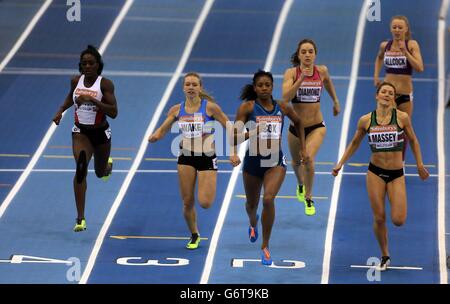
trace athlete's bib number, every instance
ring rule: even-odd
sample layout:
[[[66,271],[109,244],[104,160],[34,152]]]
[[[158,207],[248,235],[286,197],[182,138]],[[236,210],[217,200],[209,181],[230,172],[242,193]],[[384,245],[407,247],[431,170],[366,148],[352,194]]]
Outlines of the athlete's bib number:
[[[388,68],[401,69],[407,68],[407,57],[403,55],[400,53],[402,55],[396,55],[398,56],[392,55],[385,55],[384,59],[384,63]]]
[[[320,101],[321,91],[321,87],[300,87],[297,92],[297,99],[301,101],[302,102],[316,102]]]
[[[202,137],[203,133],[204,120],[202,115],[192,115],[194,116],[190,116],[180,117],[178,124],[185,138],[195,138]]]
[[[402,139],[398,138],[398,134],[395,126],[390,125],[386,126],[375,126],[370,128],[370,132],[368,136],[369,144],[378,149],[387,149],[396,147],[397,145]]]
[[[282,120],[281,116],[257,116],[256,118],[256,122],[261,125],[264,125],[263,129],[259,131],[259,138],[264,140],[269,139],[280,139],[281,135],[281,132]]]

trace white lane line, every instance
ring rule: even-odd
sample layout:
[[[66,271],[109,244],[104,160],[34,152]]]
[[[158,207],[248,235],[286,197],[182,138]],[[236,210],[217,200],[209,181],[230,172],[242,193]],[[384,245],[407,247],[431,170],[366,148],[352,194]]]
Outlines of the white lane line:
[[[103,41],[98,50],[103,55],[107,47],[110,43],[112,39],[127,13],[134,2],[134,0],[127,0],[112,25],[106,36]]]
[[[3,72],[4,74],[17,75],[53,75],[57,76],[62,75],[73,75],[78,74],[78,70],[74,69],[50,68],[22,68],[8,67]],[[103,74],[107,76],[134,77],[172,77],[174,73],[166,72],[160,72],[156,71],[150,72],[144,71],[122,70],[104,70]],[[254,76],[252,74],[232,73],[210,73],[202,72],[202,78],[231,78],[235,79],[237,78],[250,79]],[[412,82],[438,82],[438,78],[414,78]],[[343,80],[348,81],[352,79],[350,76],[333,75],[331,80]],[[373,81],[373,77],[359,76],[358,75],[357,80],[368,81]],[[283,74],[275,74],[272,76],[276,79],[283,79]],[[184,73],[180,73],[180,77],[184,77]]]
[[[166,240],[188,240],[191,238],[189,237],[184,237],[164,236],[146,236],[126,235],[111,235],[110,238],[119,239],[117,240],[136,239],[147,239]],[[207,241],[208,239],[209,238],[200,237],[200,240],[204,240]]]
[[[420,267],[402,266],[388,266],[387,269],[390,270],[422,270],[424,269]],[[350,268],[358,268],[373,269],[377,269],[377,266],[363,265],[351,265]]]
[[[207,284],[210,276],[219,239],[232,197],[242,164],[234,168],[229,181],[226,192],[216,224],[214,229],[209,248],[202,275],[200,280],[200,284]],[[274,59],[284,25],[290,8],[292,6],[293,0],[286,0],[283,5],[274,32],[264,68],[265,71],[270,71],[273,64]],[[240,145],[238,153],[240,160],[244,158],[245,153],[247,146],[247,142],[245,142]]]
[[[46,146],[50,140],[57,127],[52,121],[50,126],[43,138],[35,153],[22,174],[8,195],[0,206],[0,219],[8,207],[17,193],[20,189],[31,172],[37,162],[41,156]],[[134,0],[127,0],[121,11],[108,32],[106,36],[99,49],[99,53],[103,53],[111,40],[123,18],[130,6]],[[39,18],[35,18],[32,19],[37,21],[33,24],[33,28]],[[31,33],[32,27],[28,26],[27,28]],[[46,10],[41,8],[40,12],[42,11],[41,15]],[[44,5],[48,3],[47,8],[51,1],[47,1]],[[63,112],[63,119],[65,115]]]
[[[34,28],[37,23],[53,1],[54,0],[48,0],[44,2],[44,3],[32,19],[24,31],[11,49],[6,56],[0,63],[0,72],[4,71],[3,70],[17,52],[28,37],[31,32]]]
[[[438,24],[437,40],[438,56],[438,100],[437,125],[438,174],[439,176],[438,183],[438,242],[439,254],[440,276],[440,284],[448,284],[448,276],[445,232],[446,228],[446,221],[445,217],[446,211],[446,204],[445,199],[446,189],[445,172],[446,168],[445,145],[445,136],[444,132],[445,124],[445,63],[445,51],[446,23],[446,17],[448,13],[449,0],[443,0],[442,3]]]
[[[168,85],[148,126],[136,156],[130,169],[110,210],[97,238],[93,249],[91,253],[86,267],[79,283],[82,284],[86,284],[92,270],[101,247],[107,232],[118,209],[137,170],[143,158],[148,145],[148,137],[152,134],[173,91],[186,64],[201,30],[215,0],[207,0],[204,5],[199,17],[193,29],[177,67]]]
[[[364,32],[366,23],[366,16],[370,3],[364,0],[360,12],[353,54],[352,67],[349,86],[345,106],[339,146],[338,159],[342,156],[345,150],[347,142],[349,128],[349,124],[352,110],[357,82],[361,51],[363,43]],[[324,251],[321,284],[328,284],[329,280],[330,263],[332,247],[333,236],[340,190],[341,183],[343,174],[339,174],[335,179],[333,185],[333,189],[327,227]],[[344,167],[342,167],[341,172],[344,172]]]
[[[52,2],[52,0],[48,0],[44,2],[44,3],[32,19],[24,31],[14,45],[0,64],[0,74],[6,66],[17,52],[34,28],[37,23],[48,8]],[[46,138],[44,137],[43,141],[36,152],[33,156],[26,168],[17,181],[0,206],[0,219],[4,213],[23,184],[27,178],[35,164],[38,160],[45,146],[44,142]]]

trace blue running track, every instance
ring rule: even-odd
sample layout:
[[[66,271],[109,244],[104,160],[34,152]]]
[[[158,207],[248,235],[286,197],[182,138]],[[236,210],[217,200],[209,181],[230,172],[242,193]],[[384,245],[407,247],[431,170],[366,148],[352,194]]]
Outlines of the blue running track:
[[[240,89],[252,80],[252,74],[265,66],[276,26],[285,1],[260,0],[256,1],[214,0],[191,51],[187,53],[187,45],[205,6],[211,0],[134,0],[109,41],[103,54],[105,64],[104,75],[115,83],[119,114],[111,123],[114,172],[108,183],[96,178],[91,170],[88,176],[86,207],[87,230],[79,234],[72,231],[76,214],[72,184],[75,166],[71,148],[71,128],[73,124],[73,109],[69,109],[60,124],[52,134],[30,172],[26,169],[51,126],[51,119],[70,89],[70,78],[78,73],[79,54],[89,43],[99,47],[104,41],[127,0],[92,0],[81,3],[81,21],[69,22],[66,18],[67,6],[65,1],[52,1],[17,51],[0,72],[0,259],[0,283],[43,283],[76,284],[85,272],[84,283],[120,283],[199,284],[205,269],[208,273],[203,282],[215,284],[258,283],[317,284],[322,282],[325,251],[331,252],[327,283],[368,283],[367,268],[355,268],[350,266],[365,266],[369,257],[379,257],[379,249],[372,231],[372,217],[365,184],[365,174],[370,155],[366,140],[345,167],[341,184],[336,188],[330,172],[339,155],[344,110],[352,103],[347,142],[351,139],[360,116],[374,109],[373,64],[380,41],[390,38],[389,26],[390,16],[398,14],[407,15],[412,26],[413,38],[420,42],[426,71],[414,74],[414,112],[412,121],[431,175],[424,183],[417,177],[412,152],[408,149],[406,162],[408,205],[408,220],[402,228],[388,224],[392,266],[418,267],[422,270],[394,270],[383,273],[378,283],[442,283],[439,244],[443,241],[449,249],[449,222],[443,229],[445,235],[439,235],[438,217],[440,212],[450,215],[450,207],[438,208],[439,186],[438,126],[438,17],[441,6],[441,0],[382,1],[381,22],[366,22],[362,37],[358,74],[353,100],[348,99],[361,10],[364,1],[347,0],[333,1],[294,0],[281,31],[271,70],[275,77],[274,98],[281,98],[282,76],[299,41],[304,38],[312,38],[318,45],[317,63],[328,66],[343,110],[337,118],[332,115],[332,102],[326,92],[322,99],[322,110],[327,127],[326,138],[316,158],[316,174],[313,194],[317,215],[310,217],[304,215],[304,207],[295,198],[296,179],[290,166],[276,202],[276,218],[271,239],[272,267],[261,266],[260,259],[260,241],[249,243],[247,233],[248,224],[241,173],[230,189],[231,200],[227,206],[224,201],[233,169],[222,145],[218,145],[219,165],[216,201],[210,209],[204,210],[197,205],[198,226],[203,239],[198,250],[189,251],[184,248],[189,234],[183,217],[176,170],[176,156],[171,153],[171,145],[177,134],[168,133],[163,140],[147,146],[141,160],[139,150],[146,137],[146,131],[153,118],[162,123],[169,108],[183,100],[181,76],[172,90],[167,91],[183,55],[188,54],[182,73],[195,71],[202,75],[204,88],[212,94],[226,114],[233,120],[239,104]],[[4,60],[46,0],[9,1],[0,1],[0,63]],[[339,191],[331,247],[325,245],[330,216],[331,197]],[[450,197],[448,172],[450,165],[446,160],[446,198]],[[444,116],[444,132],[450,129],[449,109]],[[158,107],[167,93],[169,97],[159,118]],[[448,45],[447,39],[446,75],[450,75]],[[283,150],[290,160],[287,140],[283,138]],[[450,150],[449,139],[445,134],[445,152]],[[129,184],[124,184],[130,171],[134,174]],[[123,198],[117,201],[121,189],[127,186]],[[23,173],[28,177],[14,189]],[[220,233],[216,243],[212,239],[215,230]],[[224,216],[224,222],[217,225],[221,211]],[[206,263],[208,252],[213,258],[212,263]],[[115,212],[110,222],[106,217]],[[132,166],[137,159],[137,171]]]

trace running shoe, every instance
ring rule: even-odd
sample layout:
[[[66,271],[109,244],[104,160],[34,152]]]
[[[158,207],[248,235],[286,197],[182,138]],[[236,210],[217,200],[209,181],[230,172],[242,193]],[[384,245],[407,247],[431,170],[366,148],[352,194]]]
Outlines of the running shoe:
[[[305,214],[309,216],[315,215],[316,211],[315,210],[314,201],[310,199],[306,199],[304,203],[305,205]]]
[[[82,219],[78,219],[76,220],[76,224],[73,229],[75,233],[76,232],[80,232],[86,230],[86,222],[84,218]]]
[[[110,156],[108,159],[108,164],[111,165],[111,168],[108,174],[102,177],[103,182],[104,181],[108,181],[112,173],[113,164],[113,160]]]
[[[300,203],[305,202],[305,188],[304,190],[305,186],[303,185],[298,185],[296,190],[296,194],[298,199]]]
[[[261,261],[263,265],[265,265],[270,266],[272,263],[271,255],[269,250],[268,247],[264,247],[266,248],[262,249],[262,257]]]
[[[249,224],[248,233],[249,236],[250,242],[254,243],[258,238],[258,233],[257,224],[256,225],[257,226],[253,227],[250,225]],[[257,223],[259,219],[259,215],[257,215],[256,218]]]
[[[192,234],[192,235],[187,245],[186,246],[187,249],[193,250],[198,248],[199,247],[200,239],[200,234]]]
[[[377,268],[378,271],[383,271],[387,270],[387,269],[390,264],[390,257],[388,256],[382,256],[380,265]]]

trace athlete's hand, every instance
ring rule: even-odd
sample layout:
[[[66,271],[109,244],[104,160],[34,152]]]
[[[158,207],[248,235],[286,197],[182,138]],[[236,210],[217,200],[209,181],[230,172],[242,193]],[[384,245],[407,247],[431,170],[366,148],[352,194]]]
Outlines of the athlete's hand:
[[[230,161],[233,167],[234,167],[238,166],[241,162],[241,161],[238,155],[231,155],[229,158]]]
[[[429,176],[429,172],[428,171],[424,166],[423,163],[422,165],[418,165],[417,167],[418,173],[419,175],[422,180],[426,180]]]
[[[340,165],[336,165],[332,170],[331,174],[336,177],[341,169],[343,167]]]
[[[374,86],[377,87],[383,82],[377,77],[375,78],[374,79]]]
[[[302,69],[302,73],[304,76],[302,77],[311,77],[313,74],[313,68],[311,67],[305,67]]]
[[[78,106],[81,106],[82,104],[89,103],[93,103],[93,98],[88,95],[80,95],[80,96],[76,98],[75,102],[76,102]]]
[[[306,151],[306,149],[302,149],[301,151],[300,149],[300,164],[307,165],[309,163],[310,159],[310,157]]]
[[[150,137],[148,139],[149,142],[152,143],[153,143],[159,140],[160,138],[161,140],[161,136],[159,136],[159,133],[158,135],[156,131],[154,134],[150,135]]]
[[[56,125],[60,125],[59,124],[62,118],[62,112],[60,111],[58,111],[55,115],[53,119],[52,120]]]
[[[306,68],[303,68],[300,74],[300,76],[297,81],[298,83],[302,83],[306,77],[309,77],[313,75],[313,71],[312,68],[308,67],[304,67]]]
[[[296,82],[297,84],[297,82],[301,84],[304,80],[306,76],[303,72],[303,70],[300,74],[300,76]]]
[[[336,116],[341,112],[340,105],[339,101],[337,100],[333,105],[333,115]]]
[[[406,45],[405,40],[399,40],[398,43],[399,48],[402,53],[405,54],[406,54],[407,48],[406,50]]]

